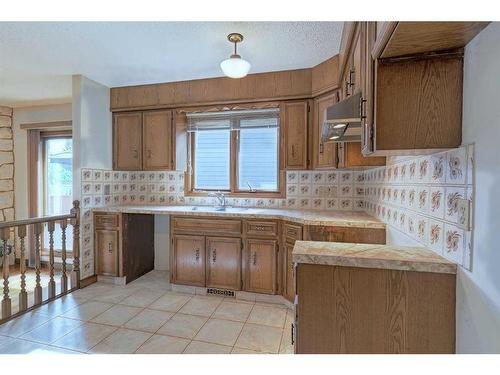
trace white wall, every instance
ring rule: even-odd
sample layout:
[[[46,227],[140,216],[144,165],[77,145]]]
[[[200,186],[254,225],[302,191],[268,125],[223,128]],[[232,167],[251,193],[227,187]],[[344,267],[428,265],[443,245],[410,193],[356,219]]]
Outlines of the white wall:
[[[109,109],[110,101],[110,89],[107,87],[80,75],[75,75],[73,79],[72,112],[73,128],[73,159],[74,173],[73,177],[74,197],[80,198],[80,180],[81,168],[112,169],[112,115]]]
[[[15,108],[13,114],[14,153],[15,157],[15,174],[14,178],[15,196],[15,214],[17,219],[23,219],[28,217],[28,189],[27,176],[28,170],[27,131],[20,128],[21,124],[61,121],[72,121],[72,104],[65,104]]]
[[[499,104],[500,86],[500,22],[494,22],[484,30],[466,47],[464,73],[463,134],[463,144],[475,142],[475,161],[474,228],[472,273],[460,268],[457,286],[457,353],[500,353],[500,244],[499,240],[500,228],[500,108]]]

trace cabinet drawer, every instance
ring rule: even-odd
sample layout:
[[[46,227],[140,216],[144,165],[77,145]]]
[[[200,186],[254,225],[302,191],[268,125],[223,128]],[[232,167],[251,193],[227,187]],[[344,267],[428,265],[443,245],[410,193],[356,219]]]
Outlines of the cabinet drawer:
[[[278,234],[278,223],[271,221],[245,221],[245,231],[248,236],[257,236],[276,237]]]
[[[288,224],[284,224],[283,227],[283,233],[285,238],[288,239],[295,241],[296,240],[301,240],[302,238],[302,227],[297,225]]]
[[[94,216],[94,222],[95,228],[118,228],[119,224],[119,214],[107,213],[96,213]]]
[[[188,232],[198,234],[206,234],[208,235],[221,234],[239,236],[241,235],[241,220],[231,220],[207,218],[173,217],[172,222],[173,232]]]

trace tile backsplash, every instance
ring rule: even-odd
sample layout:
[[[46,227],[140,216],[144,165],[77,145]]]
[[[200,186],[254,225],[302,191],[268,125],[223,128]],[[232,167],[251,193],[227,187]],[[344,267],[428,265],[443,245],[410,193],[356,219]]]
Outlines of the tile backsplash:
[[[420,244],[469,269],[471,265],[472,251],[472,230],[466,230],[459,224],[461,220],[459,199],[473,200],[474,146],[470,145],[448,151],[425,156],[388,158],[388,166],[366,170],[304,171],[287,171],[286,176],[286,198],[227,198],[227,205],[239,207],[285,208],[294,209],[365,211],[383,221],[392,228],[401,232]],[[184,171],[164,171],[138,172],[89,169],[82,169],[81,189],[82,211],[82,277],[94,275],[93,227],[91,209],[116,205],[213,205],[216,198],[184,196]]]
[[[459,222],[465,219],[460,217],[459,200],[464,198],[473,202],[474,146],[470,145],[448,151],[425,156],[406,158],[389,158],[387,166],[365,171],[362,178],[364,184],[366,211],[425,246],[468,269],[471,267],[472,244],[472,230],[468,230]]]
[[[90,208],[117,205],[137,204],[142,205],[213,205],[215,198],[210,197],[193,197],[184,195],[184,171],[167,171],[135,172],[82,169],[82,208]],[[363,175],[361,171],[289,171],[286,175],[286,198],[281,199],[269,198],[227,198],[227,204],[231,206],[248,207],[311,209],[364,210],[363,189],[356,188],[355,181]]]

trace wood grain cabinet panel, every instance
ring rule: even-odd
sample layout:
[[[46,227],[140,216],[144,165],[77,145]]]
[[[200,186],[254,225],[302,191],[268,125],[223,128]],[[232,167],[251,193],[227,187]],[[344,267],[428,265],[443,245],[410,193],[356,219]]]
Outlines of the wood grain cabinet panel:
[[[168,170],[173,169],[173,140],[172,111],[149,111],[143,113],[143,170]]]
[[[308,137],[307,136],[308,132],[309,106],[309,101],[295,101],[291,102],[286,102],[281,104],[281,113],[282,125],[284,128],[284,146],[285,154],[284,156],[286,169],[306,169],[308,165],[307,148]]]
[[[303,354],[369,354],[389,354],[404,353],[408,354],[455,353],[455,291],[456,275],[435,273],[306,264],[299,264],[297,268],[297,331],[296,353]]]
[[[292,255],[294,244],[292,243],[284,243],[285,257],[285,268],[284,273],[285,277],[284,294],[283,292],[284,297],[288,299],[289,301],[293,301],[295,296],[295,287],[294,268],[294,264],[292,259]]]
[[[245,291],[269,294],[275,294],[277,287],[277,279],[276,275],[277,271],[277,240],[255,239],[247,239],[245,248],[246,256],[246,266],[245,271],[246,275],[245,280]]]
[[[260,237],[276,237],[278,234],[278,221],[264,221],[246,220],[245,223],[245,233],[247,236]]]
[[[206,258],[206,287],[236,290],[241,290],[241,238],[206,237],[206,247],[207,251]]]
[[[173,268],[172,281],[179,284],[199,286],[205,286],[205,236],[179,235],[173,235]]]
[[[119,238],[117,230],[109,230],[101,229],[95,231],[95,238],[97,261],[97,274],[109,276],[118,276],[119,272]]]
[[[332,168],[337,168],[337,150],[336,152],[337,145],[334,143],[323,143],[321,140],[322,128],[325,118],[325,112],[328,107],[331,106],[337,102],[339,98],[338,92],[334,92],[327,95],[314,99],[314,110],[313,133],[313,169]]]
[[[116,170],[142,170],[142,114],[140,113],[125,113],[115,114],[113,118],[113,168]]]

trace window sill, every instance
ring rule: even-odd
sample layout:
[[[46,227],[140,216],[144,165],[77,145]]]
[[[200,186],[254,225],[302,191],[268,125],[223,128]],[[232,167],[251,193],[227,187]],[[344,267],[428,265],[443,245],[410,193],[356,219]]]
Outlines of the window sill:
[[[220,191],[228,198],[257,198],[255,199],[264,198],[271,198],[280,199],[285,198],[285,193],[280,191],[276,192],[268,192],[264,191],[248,192],[243,191],[241,192],[228,192]],[[187,197],[209,197],[209,194],[214,192],[213,191],[207,192],[209,191],[188,191],[183,194]]]

